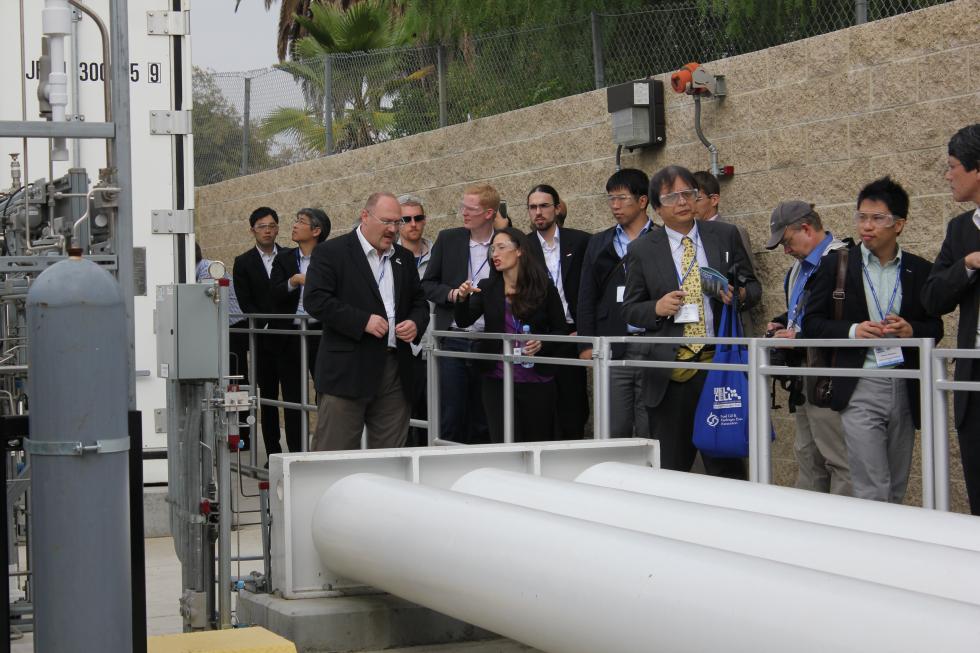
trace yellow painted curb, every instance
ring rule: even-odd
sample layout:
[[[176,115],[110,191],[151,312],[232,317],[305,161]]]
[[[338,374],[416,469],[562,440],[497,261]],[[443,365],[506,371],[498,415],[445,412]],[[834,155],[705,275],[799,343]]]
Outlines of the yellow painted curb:
[[[170,635],[152,636],[148,638],[148,653],[296,653],[296,648],[292,642],[261,627],[252,627],[224,630],[195,632]]]

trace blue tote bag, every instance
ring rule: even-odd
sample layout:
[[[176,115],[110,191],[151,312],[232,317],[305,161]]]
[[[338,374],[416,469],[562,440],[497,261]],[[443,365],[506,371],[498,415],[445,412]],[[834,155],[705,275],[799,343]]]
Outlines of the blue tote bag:
[[[720,458],[736,458],[747,457],[749,453],[748,381],[746,372],[734,370],[709,370],[695,413],[693,436],[693,444],[705,454]],[[736,309],[728,305],[724,305],[718,337],[742,337],[742,331]],[[748,363],[747,347],[735,345],[719,345],[716,351],[713,363]]]

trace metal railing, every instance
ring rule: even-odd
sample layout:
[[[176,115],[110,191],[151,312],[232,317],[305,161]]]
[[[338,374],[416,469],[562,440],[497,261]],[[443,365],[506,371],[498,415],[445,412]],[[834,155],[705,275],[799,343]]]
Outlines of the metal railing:
[[[429,445],[455,445],[459,443],[440,438],[440,397],[439,360],[451,358],[502,362],[504,443],[514,443],[514,364],[531,363],[590,368],[593,374],[593,438],[629,437],[633,434],[611,434],[609,370],[619,367],[663,369],[726,370],[745,371],[748,381],[749,481],[772,483],[772,424],[767,394],[771,377],[827,377],[888,378],[917,380],[920,384],[922,506],[946,511],[950,510],[948,391],[980,391],[980,382],[949,380],[946,365],[954,359],[980,359],[980,349],[936,349],[932,339],[889,339],[822,340],[755,338],[705,338],[636,336],[600,337],[487,333],[430,330],[422,341],[429,360],[427,368],[427,420],[411,420],[410,426],[427,429]],[[790,367],[770,364],[770,350],[796,348],[865,348],[876,346],[912,348],[919,352],[918,368],[897,368]],[[746,364],[663,360],[612,359],[611,345],[622,344],[671,344],[739,345],[747,348],[748,360]],[[319,335],[321,331],[305,327],[310,316],[275,314],[249,314],[231,316],[248,320],[248,328],[231,328],[230,333],[248,333],[250,351],[256,351],[256,335],[291,336]],[[257,389],[259,407],[302,410],[302,451],[308,448],[308,414],[317,410],[317,406],[309,403],[306,337],[302,337],[300,351],[300,403],[262,397],[257,382],[257,357],[249,356],[249,376]],[[592,346],[592,359],[515,355],[514,343],[531,338],[545,342]],[[502,353],[445,350],[439,346],[442,338],[502,341]],[[290,320],[303,319],[303,328],[291,329],[255,328],[255,320]],[[254,467],[257,446],[250,450]]]

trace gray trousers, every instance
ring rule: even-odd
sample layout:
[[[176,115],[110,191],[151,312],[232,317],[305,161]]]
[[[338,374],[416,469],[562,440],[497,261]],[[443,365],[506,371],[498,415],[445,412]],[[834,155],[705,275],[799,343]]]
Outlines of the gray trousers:
[[[848,452],[854,497],[897,503],[902,503],[907,487],[914,443],[914,429],[905,379],[878,378],[860,378],[847,407],[840,412]]]
[[[847,448],[840,414],[829,408],[815,406],[808,401],[796,408],[795,418],[796,426],[794,449],[799,471],[795,487],[801,489],[849,496],[852,492]]]
[[[609,371],[609,387],[610,437],[631,437],[646,438],[651,437],[646,406],[642,401],[643,381],[645,369],[641,368],[611,367]]]
[[[360,449],[362,433],[366,426],[368,448],[396,448],[404,446],[407,437],[411,408],[410,404],[403,391],[399,377],[397,356],[392,352],[386,358],[377,395],[369,399],[351,399],[325,394],[319,395],[317,424],[311,449],[315,451],[328,451]]]

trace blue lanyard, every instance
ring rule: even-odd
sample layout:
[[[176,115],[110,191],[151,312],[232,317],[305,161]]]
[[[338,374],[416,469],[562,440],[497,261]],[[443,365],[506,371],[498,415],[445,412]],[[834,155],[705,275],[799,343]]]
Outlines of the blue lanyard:
[[[476,275],[479,275],[482,270],[488,265],[489,259],[485,258],[481,265],[477,268],[476,273],[473,272],[472,265],[472,259],[470,256],[468,259],[468,267],[470,274],[470,281],[476,284],[478,280],[476,279]]]
[[[897,261],[896,280],[888,306],[887,310],[883,312],[881,306],[876,290],[866,266],[862,260],[862,268],[872,293],[875,304],[881,319],[883,321],[887,315],[892,312],[897,294],[901,281],[900,277],[901,267],[901,259]]]
[[[508,298],[506,302],[509,309],[511,319],[511,323],[514,329],[515,329],[514,333],[522,333],[522,326],[523,326],[521,322],[514,313],[512,304]]]
[[[614,242],[614,247],[618,256],[622,259],[626,256],[630,242],[633,241],[626,241],[624,245],[622,236],[625,233],[621,226],[617,225],[615,229]],[[640,238],[650,230],[652,223],[648,218],[646,225],[641,229],[636,238]]]
[[[389,258],[387,255],[381,257],[380,262],[380,272],[378,280],[378,286],[380,291],[382,286],[382,282],[385,276],[385,265]]]
[[[691,240],[694,248],[694,254],[690,263],[682,278],[678,273],[679,284],[679,288],[683,288],[683,285],[693,269],[694,265],[697,261],[697,251],[700,240],[699,235],[697,241]],[[675,272],[676,274],[676,267]]]
[[[811,276],[812,276],[818,267],[814,266],[802,277],[802,280],[797,281],[800,287],[800,291],[795,305],[790,308],[787,328],[793,328],[797,323],[797,317],[802,306],[805,294],[804,291],[805,286]]]

